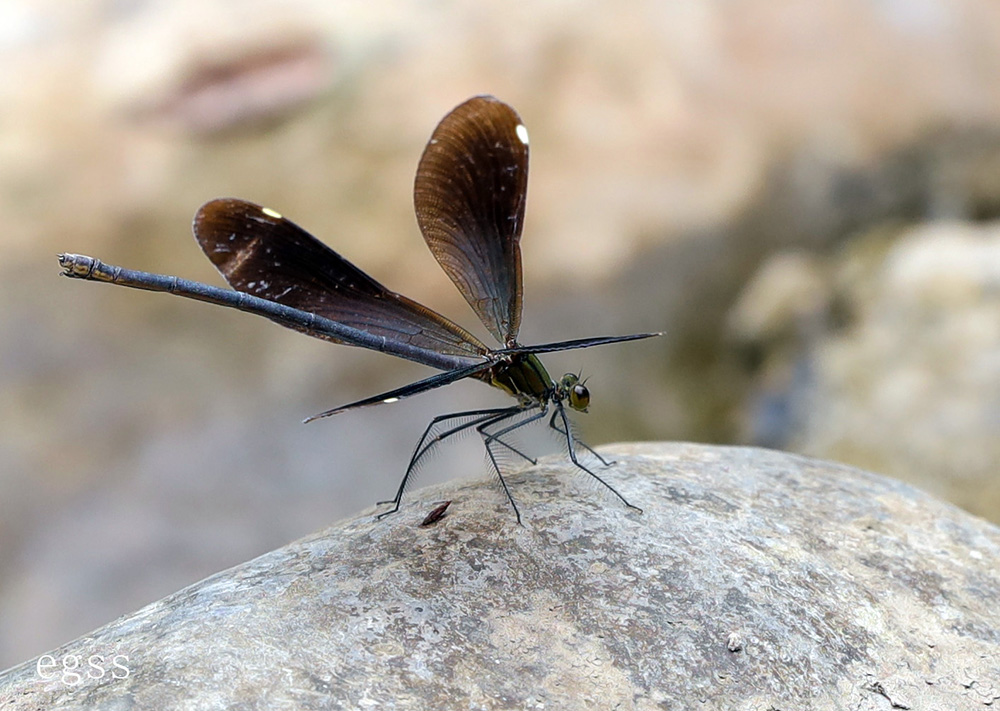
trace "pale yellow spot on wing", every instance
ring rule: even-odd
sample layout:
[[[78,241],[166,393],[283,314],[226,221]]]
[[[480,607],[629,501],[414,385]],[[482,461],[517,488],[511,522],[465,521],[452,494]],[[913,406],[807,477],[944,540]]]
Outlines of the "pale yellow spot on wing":
[[[529,138],[527,128],[523,124],[519,124],[515,130],[516,134],[519,139],[523,144],[528,145],[529,143]]]
[[[283,216],[278,212],[270,208],[264,207],[263,206],[262,211],[265,215],[275,219],[283,219]]]

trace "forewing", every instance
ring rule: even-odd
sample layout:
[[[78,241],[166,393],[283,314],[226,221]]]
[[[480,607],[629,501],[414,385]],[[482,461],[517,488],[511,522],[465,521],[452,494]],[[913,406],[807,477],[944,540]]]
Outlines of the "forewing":
[[[422,233],[432,253],[490,332],[504,345],[513,345],[519,329],[521,312],[521,264],[519,244],[525,208],[528,167],[528,136],[519,116],[510,106],[490,96],[477,96],[458,106],[442,120],[433,133],[418,166],[414,192],[416,215]]]
[[[207,256],[234,289],[318,315],[390,340],[403,342],[429,351],[478,360],[488,350],[475,336],[436,312],[387,289],[305,231],[273,210],[237,199],[218,199],[205,204],[196,214],[193,226],[195,237]],[[347,342],[328,336],[321,337],[340,343]]]

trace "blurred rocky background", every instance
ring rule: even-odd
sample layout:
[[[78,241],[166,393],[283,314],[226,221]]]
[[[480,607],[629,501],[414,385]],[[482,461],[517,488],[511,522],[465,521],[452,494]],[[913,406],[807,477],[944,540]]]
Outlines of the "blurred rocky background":
[[[55,257],[61,250],[90,254],[116,264],[223,284],[190,236],[190,217],[205,200],[229,194],[264,203],[291,217],[384,283],[484,333],[469,309],[433,260],[416,230],[410,193],[417,159],[435,123],[453,106],[475,93],[493,93],[517,107],[532,135],[531,173],[524,240],[524,343],[647,330],[667,331],[661,340],[547,356],[552,374],[582,370],[594,394],[591,413],[576,419],[586,440],[675,439],[759,444],[831,458],[906,479],[981,516],[1000,522],[1000,9],[995,0],[707,0],[703,2],[474,3],[166,0],[5,0],[0,18],[0,669],[28,658],[201,578],[300,537],[393,493],[418,434],[434,414],[506,402],[501,394],[469,382],[399,403],[302,426],[302,417],[428,375],[416,364],[310,339],[250,316],[170,297],[60,279]],[[480,446],[470,438],[442,452],[418,483],[486,473]]]

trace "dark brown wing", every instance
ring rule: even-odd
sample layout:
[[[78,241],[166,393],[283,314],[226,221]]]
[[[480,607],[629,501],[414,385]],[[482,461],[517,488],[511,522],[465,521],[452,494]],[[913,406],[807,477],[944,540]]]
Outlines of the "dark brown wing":
[[[519,117],[511,107],[490,96],[477,96],[458,106],[439,123],[425,149],[417,170],[414,193],[418,223],[429,248],[489,331],[504,345],[514,345],[520,324],[522,290],[519,241],[524,217],[528,167],[528,135]]]
[[[195,237],[207,256],[234,289],[311,313],[393,341],[407,343],[432,353],[463,357],[470,363],[480,362],[487,349],[476,337],[438,313],[387,289],[302,229],[273,210],[237,199],[218,199],[201,206],[195,217],[193,227]],[[349,343],[327,335],[322,338],[340,343]],[[441,367],[432,357],[421,361]]]

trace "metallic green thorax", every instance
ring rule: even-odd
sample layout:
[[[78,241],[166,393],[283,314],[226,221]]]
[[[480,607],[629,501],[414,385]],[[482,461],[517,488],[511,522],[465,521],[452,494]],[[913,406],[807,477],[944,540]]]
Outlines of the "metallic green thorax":
[[[501,389],[515,397],[529,401],[547,401],[553,392],[555,384],[538,358],[533,354],[516,354],[508,361],[501,361],[484,373],[483,380],[493,386]]]
[[[589,391],[577,374],[567,373],[557,382],[553,381],[536,355],[528,353],[520,353],[508,357],[475,376],[515,397],[524,405],[541,404],[544,410],[548,402],[553,401],[558,403],[567,402],[572,409],[586,413],[590,400]]]

